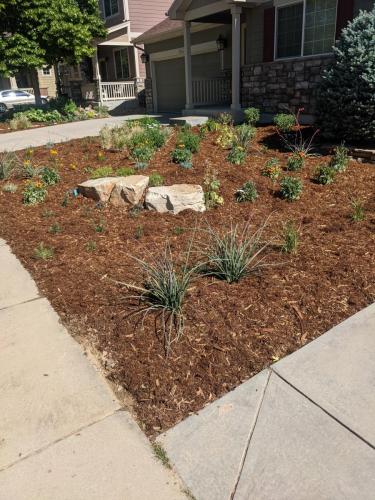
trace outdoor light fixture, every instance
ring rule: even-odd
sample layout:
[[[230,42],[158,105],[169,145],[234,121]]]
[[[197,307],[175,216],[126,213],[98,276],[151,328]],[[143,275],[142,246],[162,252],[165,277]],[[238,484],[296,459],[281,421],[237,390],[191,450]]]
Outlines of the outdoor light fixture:
[[[143,52],[140,57],[143,64],[145,64],[149,62],[149,55],[145,52]]]
[[[217,47],[217,49],[219,52],[224,50],[226,47],[226,39],[220,34],[216,41]]]

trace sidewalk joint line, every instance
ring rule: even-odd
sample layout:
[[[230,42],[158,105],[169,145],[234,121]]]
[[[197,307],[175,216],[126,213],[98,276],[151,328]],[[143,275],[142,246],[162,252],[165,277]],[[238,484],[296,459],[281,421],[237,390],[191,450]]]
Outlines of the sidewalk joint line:
[[[26,300],[18,303],[3,307],[0,307],[0,312],[9,309],[32,302],[42,299],[46,298],[40,295],[31,299]]]
[[[271,370],[269,368],[266,382],[264,385],[261,396],[258,406],[256,410],[255,417],[251,426],[250,425],[250,430],[242,456],[240,462],[239,469],[235,483],[231,494],[230,495],[229,500],[233,500],[235,494],[241,477],[245,461],[246,460],[251,441],[258,419],[263,403],[266,392],[269,382],[271,374]]]
[[[297,392],[310,402],[321,410],[327,415],[334,420],[343,427],[375,451],[375,446],[358,433],[352,429],[346,424],[323,407],[308,396],[282,376],[276,371],[271,367],[270,368],[271,372],[273,373]]]

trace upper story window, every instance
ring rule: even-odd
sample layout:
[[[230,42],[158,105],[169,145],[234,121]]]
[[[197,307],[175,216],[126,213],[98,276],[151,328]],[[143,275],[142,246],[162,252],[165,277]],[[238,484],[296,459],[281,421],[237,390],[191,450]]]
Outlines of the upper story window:
[[[331,52],[335,39],[337,0],[305,0],[283,6],[277,7],[276,38],[275,57],[280,58],[306,56],[326,53]]]
[[[103,0],[104,4],[104,13],[106,18],[109,17],[116,15],[119,11],[119,7],[118,0]]]
[[[51,68],[49,67],[45,67],[47,66],[43,67],[42,72],[44,76],[51,76]]]

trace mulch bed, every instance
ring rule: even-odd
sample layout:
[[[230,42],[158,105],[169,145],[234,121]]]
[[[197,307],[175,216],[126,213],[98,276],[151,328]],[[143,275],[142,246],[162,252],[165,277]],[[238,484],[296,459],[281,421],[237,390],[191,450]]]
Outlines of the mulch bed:
[[[194,156],[194,169],[188,170],[172,164],[169,158],[174,139],[155,155],[146,173],[159,172],[165,177],[165,184],[182,183],[202,184],[205,168],[209,164],[217,170],[225,203],[219,208],[200,214],[185,212],[175,216],[143,211],[137,214],[109,206],[97,207],[93,201],[81,197],[69,198],[68,205],[62,204],[67,191],[88,178],[85,168],[107,165],[114,167],[132,165],[124,153],[104,152],[104,161],[98,158],[100,147],[97,139],[85,139],[56,145],[61,182],[50,188],[46,203],[32,207],[22,205],[21,185],[16,194],[2,192],[0,183],[0,236],[6,239],[73,334],[83,342],[93,347],[111,379],[119,389],[130,393],[134,411],[148,435],[157,434],[232,389],[276,360],[298,349],[373,301],[375,297],[375,261],[374,257],[375,213],[375,167],[351,161],[346,172],[338,175],[334,183],[327,186],[316,185],[312,180],[315,165],[330,158],[309,158],[302,172],[287,174],[303,178],[304,190],[300,200],[289,204],[278,197],[270,179],[260,176],[260,169],[268,158],[279,157],[285,164],[286,152],[261,147],[263,143],[273,144],[274,130],[271,126],[258,129],[257,145],[243,166],[233,166],[226,161],[227,153],[216,146],[212,134],[204,139],[199,153]],[[233,223],[260,225],[270,216],[266,236],[277,240],[284,222],[292,220],[300,226],[301,240],[297,255],[282,254],[276,244],[268,250],[267,261],[273,264],[233,285],[207,277],[199,277],[193,284],[185,304],[186,327],[183,336],[166,360],[159,325],[150,314],[142,325],[137,317],[128,315],[135,310],[126,296],[131,293],[111,280],[142,284],[142,274],[132,256],[143,258],[160,254],[168,240],[176,257],[181,259],[195,227],[204,229],[206,222],[216,228],[224,228]],[[255,203],[236,203],[233,193],[250,179],[255,182],[260,196]],[[356,223],[351,221],[350,199],[354,197],[365,199],[366,220]],[[35,260],[34,249],[41,242],[55,249],[55,257],[48,261]],[[51,160],[48,148],[35,148],[32,162],[47,165]],[[56,222],[62,227],[61,233],[52,234],[47,230]],[[196,240],[205,239],[205,232],[197,230]],[[104,233],[96,232],[95,225],[104,224]]]

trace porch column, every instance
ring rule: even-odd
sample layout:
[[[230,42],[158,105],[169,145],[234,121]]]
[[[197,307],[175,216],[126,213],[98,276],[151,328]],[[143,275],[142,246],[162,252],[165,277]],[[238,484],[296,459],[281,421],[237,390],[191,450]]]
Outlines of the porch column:
[[[231,8],[232,20],[232,100],[231,109],[238,112],[241,108],[240,97],[241,75],[241,16],[242,8],[238,6],[234,6]]]
[[[14,76],[10,76],[12,77],[9,77],[10,87],[12,89],[17,89],[18,87],[16,79]]]
[[[194,105],[193,104],[192,77],[191,54],[191,33],[190,29],[191,23],[188,21],[184,21],[184,46],[185,68],[186,95],[186,100],[185,109],[193,109]]]

